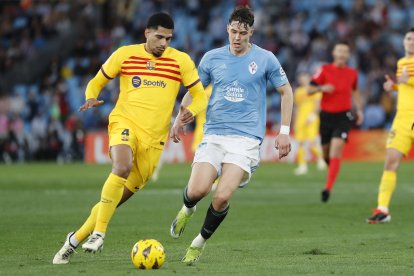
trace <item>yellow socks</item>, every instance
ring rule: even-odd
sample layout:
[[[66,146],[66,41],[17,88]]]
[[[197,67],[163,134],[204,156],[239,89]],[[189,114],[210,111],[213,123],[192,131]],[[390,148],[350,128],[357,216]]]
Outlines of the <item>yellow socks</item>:
[[[90,215],[82,226],[76,231],[74,236],[77,241],[77,243],[81,242],[89,236],[93,231],[96,224],[97,215],[99,208],[100,203],[98,202],[92,209]]]
[[[101,195],[101,199],[98,210],[97,215],[96,224],[93,232],[105,233],[108,224],[116,208],[122,197],[123,192],[125,183],[126,183],[126,179],[118,176],[112,173],[111,173],[107,179],[103,187]]]
[[[319,147],[317,146],[311,146],[311,151],[315,156],[317,160],[322,159],[322,153]]]
[[[384,171],[382,176],[380,185],[379,189],[378,202],[378,209],[388,212],[388,210],[391,198],[396,186],[397,177],[395,171]]]
[[[304,146],[299,146],[298,148],[297,157],[297,161],[298,165],[302,165],[306,164],[305,154],[305,150]]]

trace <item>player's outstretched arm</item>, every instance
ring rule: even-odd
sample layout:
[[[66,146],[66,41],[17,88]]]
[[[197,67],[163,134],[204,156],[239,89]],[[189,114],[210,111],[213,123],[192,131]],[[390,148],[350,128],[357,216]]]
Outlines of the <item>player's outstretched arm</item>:
[[[105,102],[101,100],[97,100],[97,96],[98,97],[100,92],[107,84],[110,80],[103,74],[101,70],[100,70],[93,79],[90,80],[88,84],[85,93],[86,102],[79,108],[79,111],[84,111],[88,109],[93,107],[97,107],[103,104]]]
[[[183,97],[179,112],[176,117],[174,121],[173,125],[170,130],[170,138],[173,139],[173,142],[177,143],[181,141],[180,134],[186,135],[185,129],[185,125],[189,124],[190,123],[194,120],[194,116],[193,115],[187,108],[191,103],[192,102],[192,98],[189,92],[187,92]]]
[[[88,99],[79,109],[79,111],[84,111],[93,107],[97,107],[103,104],[104,102],[103,100],[99,100],[92,98],[93,99]]]
[[[332,85],[331,84],[319,85],[310,84],[310,85],[307,92],[309,93],[307,94],[314,94],[318,92],[327,93],[332,93],[335,87]]]
[[[289,83],[277,88],[277,90],[281,95],[282,100],[281,101],[281,111],[282,115],[281,124],[281,129],[279,134],[276,138],[275,143],[275,148],[279,150],[279,159],[280,159],[288,155],[291,150],[291,146],[289,134],[293,107],[293,95],[292,88]]]
[[[395,82],[393,81],[389,75],[385,75],[385,77],[386,81],[383,83],[383,87],[385,91],[390,92],[395,91],[393,90],[397,90],[397,86]]]

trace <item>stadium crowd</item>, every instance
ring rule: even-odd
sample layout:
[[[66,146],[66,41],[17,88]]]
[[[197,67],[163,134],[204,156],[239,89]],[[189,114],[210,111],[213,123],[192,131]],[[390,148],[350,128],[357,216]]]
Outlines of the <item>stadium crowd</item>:
[[[246,4],[252,7],[256,15],[254,42],[275,53],[292,81],[299,72],[315,73],[321,64],[330,61],[331,46],[335,41],[344,40],[349,42],[352,49],[351,66],[359,70],[359,85],[364,99],[366,119],[362,129],[388,128],[393,118],[395,95],[383,92],[382,85],[385,74],[394,75],[396,62],[404,53],[401,43],[405,30],[414,25],[414,7],[409,0],[357,0],[353,1],[327,0],[243,0],[226,1],[212,0],[141,0],[133,1],[123,0],[77,1],[75,5],[70,1],[1,1],[0,6],[0,76],[0,139],[0,161],[7,162],[33,160],[56,160],[64,162],[83,158],[83,146],[85,130],[102,129],[107,126],[107,117],[118,96],[118,84],[112,81],[100,95],[106,103],[99,108],[82,113],[77,112],[84,99],[85,84],[99,69],[110,53],[122,45],[142,42],[147,15],[157,11],[168,11],[175,20],[175,30],[172,46],[189,53],[197,63],[205,52],[213,48],[227,43],[227,33],[223,32],[227,24],[226,19],[236,4]],[[47,63],[40,76],[20,82],[7,76],[20,73],[19,68],[24,68],[28,60],[37,63]],[[268,127],[273,130],[280,120],[280,95],[271,91],[268,95]],[[46,46],[60,40],[67,45],[66,54],[58,47],[44,50]],[[73,32],[75,39],[65,42],[67,32]],[[32,74],[37,68],[32,68],[23,74]]]

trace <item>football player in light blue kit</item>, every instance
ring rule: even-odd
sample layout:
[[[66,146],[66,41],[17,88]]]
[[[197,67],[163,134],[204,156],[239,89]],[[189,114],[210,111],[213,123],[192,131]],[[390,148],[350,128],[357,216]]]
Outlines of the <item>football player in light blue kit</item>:
[[[265,134],[266,112],[266,94],[267,82],[275,87],[282,97],[281,107],[282,117],[282,124],[280,132],[275,141],[275,146],[279,151],[279,158],[286,156],[291,150],[289,135],[293,101],[292,89],[280,64],[274,54],[248,42],[253,33],[254,15],[248,7],[237,7],[231,15],[227,29],[230,44],[207,52],[202,59],[198,68],[200,79],[204,87],[211,83],[213,88],[212,94],[208,104],[206,122],[204,126],[204,137],[195,154],[191,175],[187,186],[184,191],[184,204],[171,226],[170,233],[173,238],[178,238],[182,233],[188,221],[195,211],[197,202],[210,192],[213,183],[219,176],[219,182],[211,204],[208,210],[200,233],[193,241],[182,261],[187,264],[191,264],[197,261],[201,254],[205,244],[224,219],[229,209],[229,202],[232,195],[238,187],[242,187],[248,183],[252,174],[259,164],[259,148]],[[180,139],[178,134],[183,122],[176,119],[169,136],[177,143]],[[187,92],[182,104],[186,107],[191,101],[191,97]]]

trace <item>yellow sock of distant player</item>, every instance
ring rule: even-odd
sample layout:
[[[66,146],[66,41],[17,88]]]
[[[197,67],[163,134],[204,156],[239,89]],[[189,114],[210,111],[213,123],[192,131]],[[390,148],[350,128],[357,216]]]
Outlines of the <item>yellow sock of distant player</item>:
[[[396,186],[397,177],[395,171],[384,171],[382,176],[380,185],[379,189],[378,202],[378,207],[382,207],[389,208],[389,206],[391,198]]]
[[[85,239],[92,233],[94,229],[96,224],[97,215],[99,208],[99,203],[100,205],[99,201],[98,203],[94,205],[89,216],[82,226],[75,232],[75,237],[77,241],[81,242]]]
[[[311,146],[311,151],[315,156],[317,161],[318,160],[322,158],[322,153],[319,147],[317,146]]]
[[[126,179],[118,176],[112,173],[111,173],[107,179],[103,187],[101,195],[101,200],[97,216],[96,224],[94,230],[98,232],[105,233],[108,224],[116,208],[122,197],[123,192],[125,183],[126,183]]]
[[[306,164],[305,153],[305,148],[303,146],[299,146],[297,156],[297,161],[299,165],[301,165]]]

